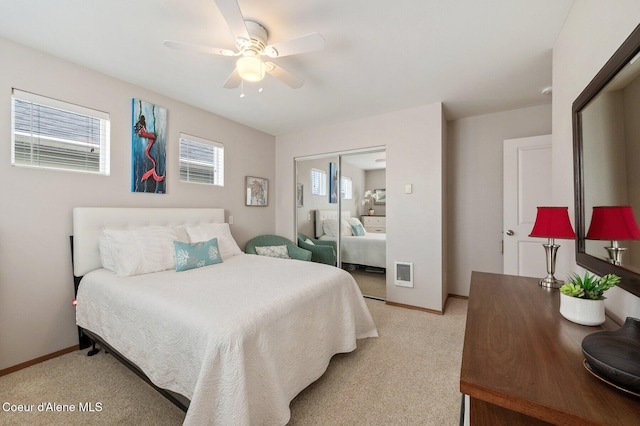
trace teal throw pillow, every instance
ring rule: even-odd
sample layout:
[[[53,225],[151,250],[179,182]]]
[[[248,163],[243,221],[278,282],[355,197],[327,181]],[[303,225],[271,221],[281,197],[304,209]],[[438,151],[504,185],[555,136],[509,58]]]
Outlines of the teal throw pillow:
[[[178,272],[214,264],[221,263],[222,261],[218,244],[217,237],[207,241],[192,243],[186,243],[175,241],[173,243],[175,251],[176,265],[176,270]]]
[[[355,225],[351,225],[352,232],[354,236],[363,236],[365,235],[365,231],[362,225],[361,224],[357,224]]]

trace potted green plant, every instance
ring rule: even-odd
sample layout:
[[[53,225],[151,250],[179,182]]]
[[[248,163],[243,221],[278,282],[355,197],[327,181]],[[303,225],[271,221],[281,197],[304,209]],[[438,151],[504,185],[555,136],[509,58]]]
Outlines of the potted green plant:
[[[583,325],[594,326],[602,324],[605,320],[604,292],[620,283],[620,277],[613,274],[609,274],[602,277],[598,277],[585,272],[584,277],[574,273],[570,274],[568,281],[560,287],[560,312],[562,316],[571,321]]]

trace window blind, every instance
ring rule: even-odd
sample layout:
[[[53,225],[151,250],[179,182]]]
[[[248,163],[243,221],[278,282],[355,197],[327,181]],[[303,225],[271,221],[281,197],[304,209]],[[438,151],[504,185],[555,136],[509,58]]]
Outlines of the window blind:
[[[181,133],[179,143],[179,148],[180,180],[184,182],[209,184],[220,186],[224,186],[224,146],[220,143]]]
[[[327,175],[326,171],[312,168],[311,171],[311,176],[312,194],[317,195],[326,196],[327,194],[326,190],[327,186],[326,179],[327,181]]]
[[[341,177],[341,190],[342,198],[345,199],[352,199],[353,197],[352,183],[352,179],[348,177]]]
[[[109,175],[109,151],[110,121],[109,114],[80,106],[22,91],[13,88],[12,97],[12,146],[11,159],[12,165],[90,172]]]

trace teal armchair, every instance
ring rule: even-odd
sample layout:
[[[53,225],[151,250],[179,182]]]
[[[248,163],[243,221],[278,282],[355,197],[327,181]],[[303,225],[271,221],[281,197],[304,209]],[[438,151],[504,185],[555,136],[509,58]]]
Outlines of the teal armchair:
[[[253,238],[247,242],[245,249],[245,253],[250,254],[257,254],[255,247],[272,246],[277,246],[286,245],[289,256],[293,259],[308,261],[312,261],[312,252],[299,247],[287,238],[275,235],[262,235]]]
[[[335,245],[335,241],[322,240],[310,238],[301,233],[298,233],[298,246],[312,253],[311,261],[336,266],[337,260]],[[308,243],[307,240],[311,241],[312,244]]]

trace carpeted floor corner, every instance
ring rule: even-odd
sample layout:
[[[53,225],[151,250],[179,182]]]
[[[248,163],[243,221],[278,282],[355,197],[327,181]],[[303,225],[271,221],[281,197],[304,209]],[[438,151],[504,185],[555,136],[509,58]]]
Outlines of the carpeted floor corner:
[[[386,305],[382,302],[368,299],[367,304],[377,325],[380,337],[358,341],[358,349],[352,353],[335,355],[325,374],[298,395],[291,403],[291,425],[458,425],[460,404],[459,377],[467,304],[465,300],[449,299],[444,316]],[[0,378],[0,425],[181,425],[185,414],[111,356],[102,351],[94,357],[86,357],[86,351],[78,351],[35,365]],[[60,404],[69,411],[37,411],[40,403]],[[33,406],[33,412],[6,411],[6,404]]]

